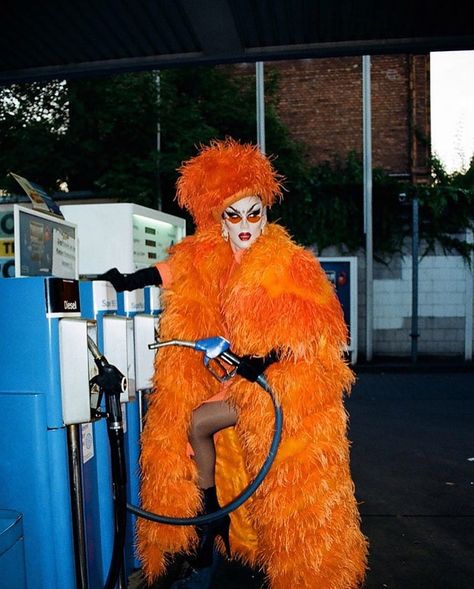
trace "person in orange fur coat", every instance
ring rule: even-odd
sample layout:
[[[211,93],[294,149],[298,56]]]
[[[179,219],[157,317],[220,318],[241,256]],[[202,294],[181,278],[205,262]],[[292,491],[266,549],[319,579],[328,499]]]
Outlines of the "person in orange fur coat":
[[[233,352],[246,358],[239,375],[222,385],[205,369],[201,355],[186,348],[162,348],[157,352],[153,387],[141,442],[141,499],[144,510],[182,518],[213,511],[230,502],[255,476],[265,459],[273,433],[273,409],[270,399],[254,381],[263,371],[282,408],[284,417],[281,443],[273,467],[253,496],[230,516],[230,548],[228,544],[229,516],[205,527],[169,526],[140,519],[137,531],[138,551],[148,582],[163,574],[173,553],[194,553],[192,575],[211,564],[214,541],[244,563],[264,570],[271,589],[354,589],[363,583],[367,561],[367,542],[360,529],[360,520],[350,472],[346,413],[342,399],[355,379],[342,354],[348,335],[338,299],[314,255],[293,242],[283,227],[267,221],[267,209],[282,195],[281,179],[266,156],[255,146],[228,139],[211,143],[182,165],[177,185],[177,201],[192,214],[197,231],[171,248],[167,261],[125,277],[113,269],[107,276],[118,289],[127,290],[153,283],[164,285],[164,308],[160,323],[160,339],[194,340],[221,335],[230,341]],[[189,577],[173,585],[185,588],[203,586]],[[193,460],[187,450],[190,441],[194,452]]]

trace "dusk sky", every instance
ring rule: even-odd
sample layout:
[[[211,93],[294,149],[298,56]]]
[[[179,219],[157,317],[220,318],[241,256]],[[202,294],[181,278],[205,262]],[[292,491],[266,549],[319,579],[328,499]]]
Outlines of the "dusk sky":
[[[444,164],[447,172],[466,170],[474,153],[474,51],[456,51],[452,52],[431,52],[431,126],[433,151]]]

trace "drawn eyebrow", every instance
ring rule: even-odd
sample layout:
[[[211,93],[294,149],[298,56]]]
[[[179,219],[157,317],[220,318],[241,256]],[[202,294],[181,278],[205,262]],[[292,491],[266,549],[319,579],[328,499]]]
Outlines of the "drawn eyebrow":
[[[247,214],[251,213],[255,207],[261,207],[261,203],[254,203],[247,212]]]
[[[261,205],[262,204],[257,202],[252,205],[245,214],[247,214],[247,215],[251,213],[255,207],[260,207]],[[242,215],[242,213],[230,205],[228,208],[232,210],[235,214]],[[227,209],[226,212],[228,212]]]

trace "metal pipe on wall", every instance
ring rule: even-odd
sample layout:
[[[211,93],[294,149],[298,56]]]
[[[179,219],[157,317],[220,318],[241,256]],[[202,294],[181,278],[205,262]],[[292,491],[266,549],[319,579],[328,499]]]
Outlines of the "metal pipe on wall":
[[[266,153],[265,136],[265,115],[264,92],[264,66],[263,62],[256,62],[256,110],[257,132],[257,143],[262,153]]]
[[[412,307],[411,330],[411,354],[413,363],[417,363],[418,349],[418,340],[419,336],[418,329],[418,285],[419,255],[419,199],[415,196],[412,202]]]
[[[160,70],[156,70],[155,75],[156,103],[157,114],[156,127],[156,149],[157,159],[156,178],[157,200],[156,198],[157,206],[157,210],[162,210],[161,182],[160,179],[160,163],[159,158],[161,151],[161,113],[160,109],[161,103],[161,79]]]
[[[371,65],[370,56],[364,55],[362,58],[362,84],[363,106],[363,171],[364,193],[364,230],[366,237],[366,360],[371,362],[373,354],[373,317],[374,313],[373,309],[374,305],[373,298],[373,244],[372,221],[372,146],[371,137],[372,133],[371,122],[371,78],[370,73]]]
[[[474,307],[473,309],[474,301],[474,284],[473,280],[474,276],[474,255],[471,251],[470,258],[470,266],[466,266],[466,303],[465,338],[465,352],[464,356],[466,361],[471,361],[473,356],[473,319]],[[469,229],[466,232],[466,243],[472,245],[474,241],[473,231]]]

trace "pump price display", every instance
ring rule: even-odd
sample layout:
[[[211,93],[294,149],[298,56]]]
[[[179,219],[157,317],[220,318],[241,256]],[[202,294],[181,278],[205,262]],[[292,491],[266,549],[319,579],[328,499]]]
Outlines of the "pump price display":
[[[133,216],[133,251],[134,263],[137,268],[153,264],[166,258],[168,249],[178,240],[178,227],[171,223],[135,214]]]

